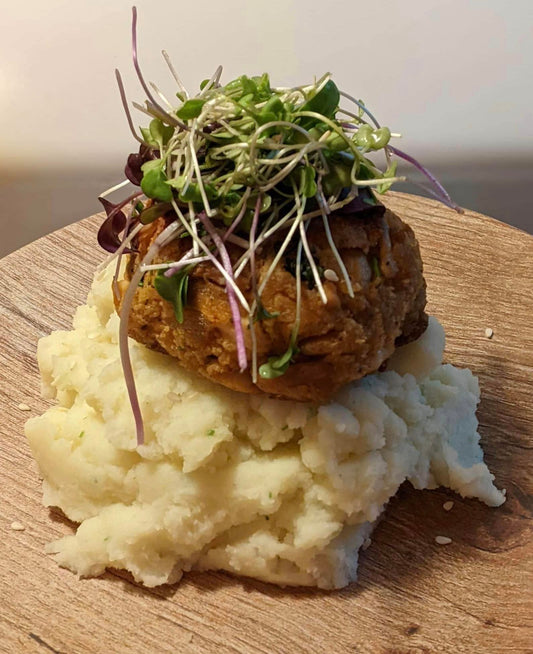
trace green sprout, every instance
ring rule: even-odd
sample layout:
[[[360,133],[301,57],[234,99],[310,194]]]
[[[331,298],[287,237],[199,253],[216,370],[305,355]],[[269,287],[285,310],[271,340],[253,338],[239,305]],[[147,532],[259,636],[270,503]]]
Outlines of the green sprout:
[[[154,286],[161,297],[169,302],[173,305],[175,318],[178,323],[183,323],[184,317],[184,309],[187,303],[189,275],[192,266],[187,266],[171,276],[167,277],[161,269],[154,280]]]

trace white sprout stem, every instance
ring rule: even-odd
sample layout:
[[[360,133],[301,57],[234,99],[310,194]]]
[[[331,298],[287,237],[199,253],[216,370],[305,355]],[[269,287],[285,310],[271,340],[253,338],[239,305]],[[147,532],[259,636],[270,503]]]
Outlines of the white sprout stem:
[[[120,314],[119,343],[122,366],[128,394],[134,417],[138,446],[144,444],[144,425],[132,367],[128,341],[129,320],[132,303],[139,283],[143,274],[142,265],[149,265],[160,249],[166,238],[177,230],[179,226],[178,221],[174,221],[162,231],[151,245],[131,279],[123,299]]]
[[[185,256],[181,259],[176,261],[157,264],[142,265],[143,272],[146,272],[156,270],[164,270],[172,268],[176,268],[178,269],[184,266],[189,265],[202,263],[209,260],[209,257],[205,256],[195,257],[188,258],[187,260]]]
[[[289,144],[277,141],[270,141],[266,140],[261,142],[261,149],[278,150],[284,152],[292,150],[296,150],[301,149],[307,146],[309,142],[303,143],[295,143]],[[313,141],[316,143],[320,142],[321,138],[319,141]]]
[[[313,274],[313,277],[323,304],[327,304],[327,297],[315,262],[310,249],[306,234],[305,226],[302,220],[300,221],[299,226],[300,235],[304,250]]]
[[[132,104],[134,108],[143,113],[151,118],[154,118],[154,112],[149,110],[148,108],[141,104],[133,100]],[[163,117],[161,113],[156,111],[155,113],[159,118]],[[142,143],[145,144],[144,140]]]
[[[217,159],[216,155],[220,154],[224,154],[226,152],[230,152],[234,150],[248,149],[249,145],[243,141],[239,143],[233,143],[215,147],[210,150],[210,155]],[[225,157],[221,159],[225,159]]]
[[[223,68],[220,64],[215,71],[212,76],[202,90],[200,91],[199,96],[200,97],[204,96],[211,88],[217,85],[219,81],[222,74]]]
[[[166,62],[168,67],[176,82],[181,92],[187,100],[190,97],[186,88],[183,84],[176,70],[173,65],[171,60],[166,50],[162,50],[162,54]]]
[[[151,87],[160,98],[167,105],[169,109],[173,111],[174,109],[172,105],[162,92],[154,82],[149,82]]]
[[[119,70],[115,68],[115,74],[123,107],[125,112],[128,124],[131,132],[134,138],[140,143],[144,145],[145,143],[143,139],[137,135],[133,122],[130,110],[128,104],[125,90]]]
[[[126,179],[120,183],[108,189],[99,195],[100,198],[104,198],[116,191],[126,186],[131,183],[130,180]]]
[[[192,163],[192,156],[189,148],[185,146],[184,159],[185,159],[184,166],[184,171],[183,169],[185,180],[184,189],[188,188],[192,180],[194,173],[194,169]]]
[[[192,202],[188,203],[189,212],[189,216],[191,228],[192,231],[196,237],[198,236],[197,227],[196,214],[195,216],[194,206]],[[199,247],[196,239],[193,239],[193,250],[194,256],[199,256]]]
[[[271,226],[274,220],[278,218],[280,214],[280,210],[284,209],[289,202],[289,200],[285,200],[280,202],[280,203],[275,205],[266,218],[263,223],[261,227],[261,231],[260,236],[262,236]]]
[[[202,175],[200,170],[195,148],[194,145],[194,139],[197,121],[193,120],[192,128],[190,131],[190,153],[195,173],[206,214],[208,217],[212,217],[216,212],[211,209],[204,186]]]
[[[260,210],[262,202],[262,197],[259,193],[256,203],[253,220],[250,229],[249,252],[250,250],[250,272],[252,283],[252,293],[254,298],[254,302],[249,313],[249,325],[252,348],[252,382],[256,385],[258,368],[257,363],[257,341],[255,329],[254,315],[253,315],[257,302],[257,285],[255,259],[255,239],[259,218]]]
[[[221,118],[219,118],[218,121],[220,125],[224,127],[224,129],[235,136],[242,138],[242,133],[232,127],[231,125]]]
[[[391,178],[384,177],[376,179],[364,180],[351,179],[354,186],[361,187],[369,187],[378,186],[384,184],[391,184],[397,182],[406,181],[407,178],[404,176],[398,176],[394,177],[389,177]]]
[[[283,157],[279,155],[281,155],[281,150],[277,157],[269,159],[256,159],[254,162],[263,166],[270,167],[282,164],[288,163],[294,160],[294,154]],[[307,154],[316,151],[320,151],[327,148],[327,146],[318,142],[316,142],[311,148],[307,143],[303,146],[295,147],[294,150],[301,150],[305,149]],[[286,148],[285,151],[290,151],[291,148]]]
[[[261,245],[265,241],[272,235],[287,223],[294,213],[298,211],[298,207],[295,203],[292,208],[287,212],[287,214],[276,223],[269,229],[265,231],[265,233],[261,235],[257,242],[257,245]]]
[[[289,244],[302,219],[304,204],[301,204],[298,209],[298,213],[288,232],[286,237],[279,249],[258,289],[258,293],[261,297],[265,287]]]
[[[327,297],[315,262],[310,249],[306,233],[306,228],[302,220],[299,224],[300,238],[307,258],[313,274],[313,277],[323,304],[327,304]],[[301,201],[296,185],[293,181],[293,188],[295,195],[296,203],[300,206]]]
[[[234,289],[235,283],[226,285],[227,294],[234,328],[237,351],[238,363],[241,373],[247,368],[246,350],[244,340],[244,335],[239,307],[237,301]],[[229,275],[232,276],[232,266],[230,257],[225,245],[220,236],[209,219],[207,215],[200,214],[199,217],[213,241],[218,250],[224,267]]]
[[[322,215],[325,232],[328,242],[338,264],[346,284],[349,297],[354,299],[354,289],[349,274],[342,258],[337,248],[332,235],[329,223],[327,208],[327,203],[324,196],[320,178],[318,181],[318,192],[317,196]]]
[[[204,257],[193,257],[193,251],[191,248],[186,254],[182,256],[180,260],[172,262],[170,269],[169,267],[164,274],[167,277],[171,277],[185,266],[191,264],[194,258],[194,263],[201,263],[204,261],[210,261],[210,259],[207,255]]]
[[[296,268],[296,303],[295,320],[292,331],[292,346],[296,343],[300,325],[301,317],[301,264],[302,244],[301,240],[297,247]]]

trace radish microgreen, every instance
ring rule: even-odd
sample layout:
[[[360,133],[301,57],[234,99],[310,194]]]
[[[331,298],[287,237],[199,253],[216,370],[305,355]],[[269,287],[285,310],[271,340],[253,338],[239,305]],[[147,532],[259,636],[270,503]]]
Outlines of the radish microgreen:
[[[191,266],[187,266],[170,277],[165,276],[164,271],[160,270],[154,280],[154,286],[161,297],[171,303],[174,309],[174,313],[176,320],[180,325],[184,320],[184,308],[187,303],[189,276]]]

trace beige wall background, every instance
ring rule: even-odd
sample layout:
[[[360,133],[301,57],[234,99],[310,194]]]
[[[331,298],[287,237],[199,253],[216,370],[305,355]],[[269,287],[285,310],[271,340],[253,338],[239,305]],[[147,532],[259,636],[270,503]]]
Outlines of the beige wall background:
[[[533,86],[530,81],[533,58],[533,1],[521,0],[377,0],[371,3],[348,0],[271,0],[267,2],[240,0],[177,2],[173,0],[138,0],[140,61],[146,77],[156,82],[170,97],[175,89],[160,50],[167,49],[187,85],[193,89],[221,63],[225,68],[224,79],[269,71],[276,85],[299,84],[330,70],[339,86],[364,100],[383,123],[404,135],[401,146],[434,167],[460,203],[529,229],[533,228],[529,201],[524,192],[533,180]],[[123,179],[121,172],[126,154],[134,149],[116,88],[113,69],[120,68],[131,100],[145,99],[132,70],[130,51],[131,0],[28,0],[18,3],[0,1],[0,211],[1,255],[53,229],[98,210],[97,192]]]

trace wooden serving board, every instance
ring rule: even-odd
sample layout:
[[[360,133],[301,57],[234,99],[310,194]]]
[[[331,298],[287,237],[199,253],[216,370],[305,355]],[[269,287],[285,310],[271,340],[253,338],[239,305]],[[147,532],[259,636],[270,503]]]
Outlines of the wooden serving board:
[[[96,263],[103,258],[94,238],[101,217],[92,217],[40,239],[0,261],[0,503],[0,651],[75,654],[169,653],[326,654],[488,653],[533,652],[533,550],[531,522],[533,499],[533,237],[473,212],[460,216],[433,201],[391,192],[385,202],[415,228],[421,244],[429,290],[429,310],[441,320],[447,332],[446,360],[470,368],[481,378],[482,400],[479,415],[486,459],[500,486],[507,489],[507,503],[494,510],[474,500],[464,500],[446,491],[419,492],[404,484],[374,534],[372,546],[361,555],[359,582],[337,593],[305,589],[289,590],[220,573],[190,573],[179,586],[144,589],[125,574],[112,571],[97,579],[79,580],[42,552],[46,543],[73,529],[65,519],[42,506],[39,476],[23,434],[24,421],[49,406],[40,396],[35,354],[37,339],[55,329],[68,329],[74,307],[84,301]],[[435,535],[449,535],[454,541],[445,546],[435,544]],[[454,500],[452,511],[443,511],[443,501]],[[495,331],[492,340],[485,336],[486,327]],[[32,411],[18,408],[26,403]]]

